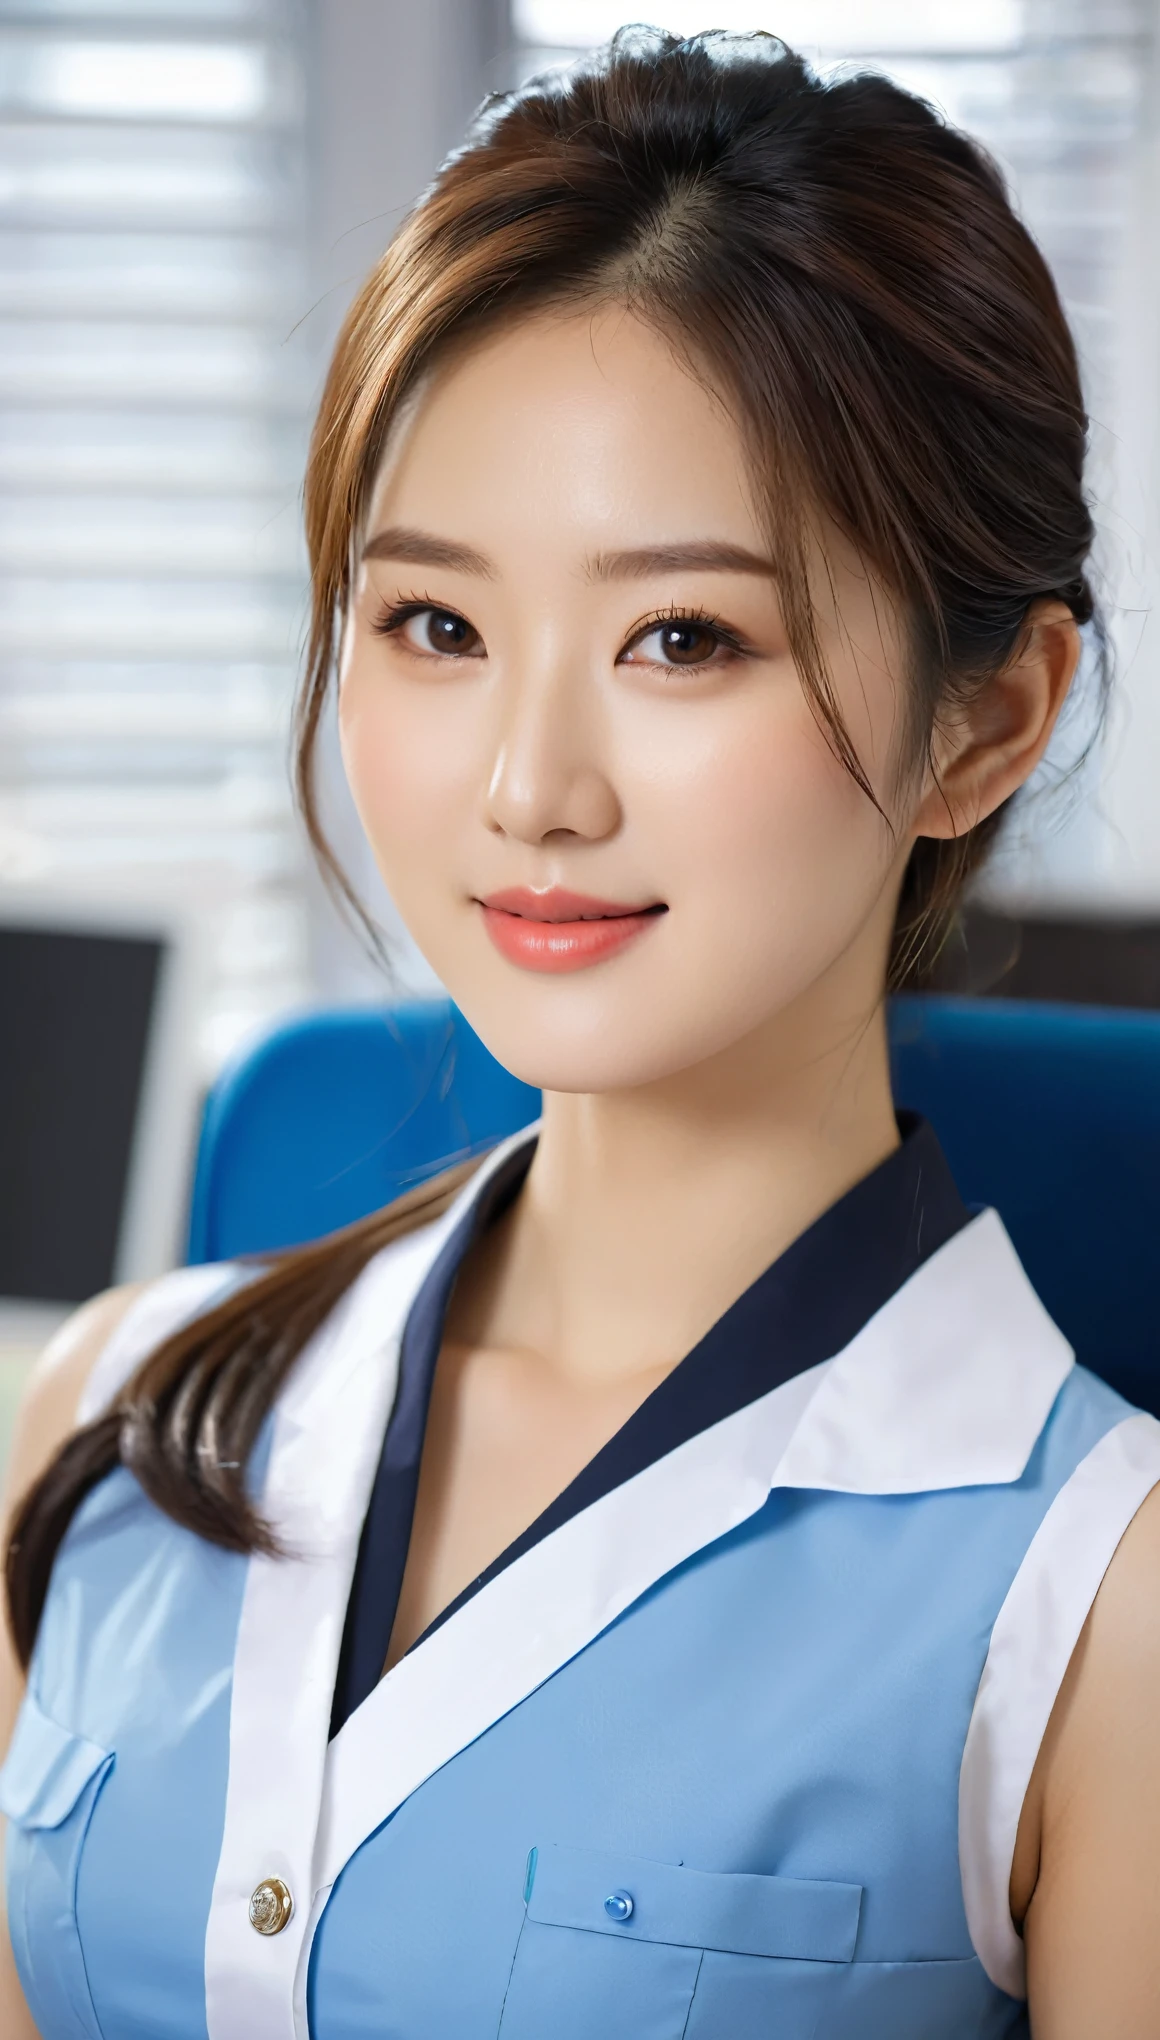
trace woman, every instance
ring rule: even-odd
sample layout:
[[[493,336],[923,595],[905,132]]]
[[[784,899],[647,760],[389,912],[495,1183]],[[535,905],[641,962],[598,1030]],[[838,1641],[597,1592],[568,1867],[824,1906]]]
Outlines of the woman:
[[[636,35],[573,78],[496,105],[406,223],[349,314],[322,405],[306,488],[315,620],[300,726],[300,787],[311,819],[311,749],[334,667],[349,780],[385,878],[418,942],[490,1048],[545,1096],[543,1126],[336,1237],[259,1268],[192,1270],[81,1312],[28,1399],[9,1563],[11,1631],[29,1681],[2,1780],[15,1967],[42,2040],[345,2040],[606,2035],[606,2040],[932,2040],[1027,2032],[1042,2040],[1143,2040],[1160,2018],[1155,1710],[1160,1688],[1160,1429],[1083,1371],[1031,1292],[995,1214],[965,1212],[929,1128],[893,1116],[882,995],[934,950],[1005,805],[1043,757],[1090,619],[1083,413],[1072,346],[1049,275],[985,159],[920,103],[871,76],[823,86],[775,41]],[[4,2032],[26,2016],[10,1981]]]

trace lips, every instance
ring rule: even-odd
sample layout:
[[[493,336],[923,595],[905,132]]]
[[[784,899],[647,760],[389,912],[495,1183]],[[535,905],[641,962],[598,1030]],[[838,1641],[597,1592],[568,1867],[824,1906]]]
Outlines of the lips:
[[[667,911],[663,903],[651,902],[640,905],[599,899],[560,887],[538,892],[525,888],[511,888],[491,894],[479,902],[485,926],[496,948],[507,960],[523,968],[541,972],[560,973],[585,968],[617,954],[645,933]]]

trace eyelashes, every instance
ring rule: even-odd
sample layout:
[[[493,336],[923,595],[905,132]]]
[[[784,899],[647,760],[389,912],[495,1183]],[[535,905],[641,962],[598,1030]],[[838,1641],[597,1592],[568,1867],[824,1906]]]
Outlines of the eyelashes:
[[[426,610],[436,608],[435,604],[415,598],[409,598],[393,604],[389,604],[379,610],[372,619],[370,628],[375,635],[390,636],[412,617]]]
[[[407,636],[407,648],[417,657],[450,659],[477,658],[486,655],[483,640],[473,625],[458,611],[421,599],[410,599],[387,608],[372,623],[372,630],[379,636],[389,636],[407,631],[409,625],[426,617],[425,645]]]
[[[671,604],[638,621],[633,627],[618,657],[618,662],[631,662],[633,651],[651,636],[668,634],[672,641],[682,636],[694,638],[694,645],[684,648],[693,653],[697,636],[710,640],[714,651],[724,651],[735,657],[749,656],[750,648],[741,635],[716,614],[700,606],[692,608]],[[672,653],[671,665],[689,670],[712,663],[712,654],[707,658],[683,655],[682,648],[671,641],[667,649]]]
[[[637,620],[626,635],[616,659],[616,664],[650,664],[669,671],[719,667],[725,660],[752,656],[752,648],[735,628],[704,607],[671,603]],[[486,657],[486,647],[476,627],[458,610],[418,594],[385,605],[371,620],[372,633],[383,638],[397,636],[421,618],[427,618],[422,644],[407,634],[406,647],[415,657],[445,660]],[[658,637],[661,656],[643,657],[642,649],[651,637]]]
[[[403,599],[380,609],[372,619],[370,628],[375,635],[388,636],[396,633],[409,621],[419,615],[429,612],[435,614],[459,617],[461,621],[466,622],[457,611],[436,603],[427,598],[414,597]]]

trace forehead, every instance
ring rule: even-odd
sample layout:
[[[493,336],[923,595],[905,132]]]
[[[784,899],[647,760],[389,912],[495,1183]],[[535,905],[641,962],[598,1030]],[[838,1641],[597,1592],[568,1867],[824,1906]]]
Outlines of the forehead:
[[[492,543],[529,526],[596,543],[702,536],[709,532],[753,544],[757,528],[742,436],[721,400],[683,364],[663,336],[618,305],[536,314],[459,347],[430,371],[401,408],[380,462],[372,494],[370,521],[455,522],[458,536],[480,538],[480,523],[489,529]]]

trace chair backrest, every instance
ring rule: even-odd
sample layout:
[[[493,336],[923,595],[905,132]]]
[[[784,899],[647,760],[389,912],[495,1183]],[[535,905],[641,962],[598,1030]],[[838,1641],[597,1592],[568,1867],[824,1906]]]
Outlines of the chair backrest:
[[[207,1100],[193,1190],[189,1258],[199,1263],[291,1245],[319,1237],[380,1207],[431,1174],[489,1146],[539,1115],[540,1094],[512,1077],[497,1063],[448,1000],[314,1012],[279,1025],[226,1068]]]
[[[1160,1411],[1160,1357],[1154,1325],[1160,1264],[1160,1015],[994,1001],[916,998],[894,1001],[891,1024],[895,1096],[932,1120],[967,1202],[998,1207],[1035,1286],[1083,1360],[1142,1406]],[[501,1069],[448,1001],[312,1014],[278,1027],[223,1075],[206,1106],[193,1201],[190,1260],[209,1260],[299,1243],[351,1222],[452,1161],[482,1149],[537,1116],[540,1096]]]
[[[914,998],[895,1001],[891,1021],[895,1097],[928,1117],[938,1133],[965,1200],[998,1208],[1037,1292],[1084,1362],[1134,1401],[1160,1415],[1160,1342],[1156,1330],[1160,1294],[1160,1014],[986,999]]]

